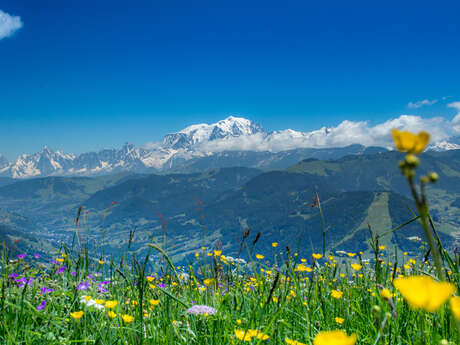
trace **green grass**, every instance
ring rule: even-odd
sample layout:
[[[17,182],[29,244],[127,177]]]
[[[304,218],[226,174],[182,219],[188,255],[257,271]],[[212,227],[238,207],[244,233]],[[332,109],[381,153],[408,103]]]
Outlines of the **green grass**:
[[[440,344],[441,339],[446,339],[453,344],[460,342],[455,320],[446,305],[434,314],[412,309],[392,286],[392,276],[416,274],[434,274],[430,264],[408,264],[408,259],[398,263],[392,262],[392,255],[385,250],[377,254],[382,261],[363,262],[359,254],[354,257],[330,257],[313,262],[311,258],[304,258],[305,265],[312,268],[312,272],[297,272],[293,269],[301,262],[301,255],[287,256],[274,247],[272,261],[279,265],[267,265],[266,259],[251,261],[247,264],[231,263],[225,255],[215,256],[213,250],[197,248],[198,258],[188,266],[176,268],[177,276],[167,263],[157,273],[147,272],[144,262],[148,262],[148,257],[139,262],[134,258],[125,258],[121,265],[112,261],[100,265],[95,258],[87,258],[84,250],[73,253],[64,248],[56,257],[65,260],[52,265],[42,265],[29,258],[31,253],[24,260],[7,258],[5,251],[2,264],[2,297],[0,305],[0,344],[9,344],[237,344],[244,343],[235,336],[234,329],[256,329],[270,336],[266,341],[253,338],[252,343],[285,344],[286,337],[309,345],[320,331],[338,329],[357,334],[359,344]],[[100,310],[81,302],[84,295],[94,299],[115,300],[119,303],[112,311],[118,315],[114,318],[109,317],[107,308]],[[186,308],[196,303],[211,306],[218,310],[215,315],[203,316],[186,314]],[[394,292],[395,318],[389,303],[379,295],[378,283]],[[20,288],[9,275],[15,272],[19,277],[34,278],[33,282]],[[108,293],[98,292],[98,284],[104,281],[111,281],[106,286]],[[342,298],[336,300],[330,295],[333,289],[344,292]],[[69,313],[82,310],[84,314],[80,320],[73,319]],[[349,264],[362,262],[363,269],[356,273]],[[135,317],[132,322],[126,323],[119,317],[125,314]],[[88,290],[77,290],[78,285],[83,282],[89,282]],[[53,288],[53,292],[42,295],[41,287]],[[46,307],[39,312],[35,308],[46,299]],[[458,275],[449,271],[449,277],[456,283]],[[161,300],[158,306],[152,306],[148,300]],[[203,281],[209,277],[214,282],[206,287]],[[336,316],[345,319],[341,325],[335,322]],[[56,274],[57,268],[66,266],[66,271]],[[376,269],[382,272],[377,280]],[[88,273],[93,276],[94,280],[87,278]],[[279,271],[279,280],[275,283]],[[190,279],[184,279],[186,273]]]

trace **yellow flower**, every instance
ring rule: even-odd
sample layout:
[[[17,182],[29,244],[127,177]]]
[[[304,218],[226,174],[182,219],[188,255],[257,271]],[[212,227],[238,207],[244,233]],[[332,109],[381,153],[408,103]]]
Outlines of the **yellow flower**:
[[[116,306],[118,302],[115,300],[111,301],[107,301],[105,302],[105,306],[110,309],[116,307]]]
[[[264,256],[260,254],[256,254],[256,258],[260,260],[264,259]]]
[[[418,154],[422,152],[428,144],[430,137],[428,133],[423,131],[418,133],[417,135],[407,131],[400,131],[396,129],[392,129],[392,134],[395,145],[398,151],[402,152],[406,152]]]
[[[269,336],[257,330],[248,329],[247,331],[235,329],[234,332],[236,336],[239,340],[247,341],[247,342],[251,341],[254,336],[258,339],[266,340],[269,339]]]
[[[268,335],[263,333],[258,330],[255,330],[249,329],[248,332],[251,336],[252,337],[256,337],[258,339],[266,340],[270,337]]]
[[[239,340],[241,340],[245,341],[250,342],[252,337],[249,333],[243,330],[241,330],[235,329],[234,332],[236,336]]]
[[[63,257],[64,258],[68,257],[67,256],[67,254],[64,253],[60,255]]]
[[[73,318],[78,320],[79,319],[83,316],[84,312],[82,311],[76,311],[78,312],[74,312],[70,313],[70,316]]]
[[[381,245],[377,248],[379,248],[379,250],[385,250],[386,248],[386,246],[385,245]]]
[[[241,319],[237,319],[236,322],[238,325],[241,325],[242,323]]]
[[[317,260],[322,258],[322,254],[313,253],[312,256],[313,258]]]
[[[306,266],[302,264],[298,264],[294,270],[296,272],[311,272],[312,270],[311,268]]]
[[[272,245],[273,248],[276,248],[278,246],[278,242],[273,242]]]
[[[56,260],[61,263],[64,262],[64,259],[61,258],[57,258]]]
[[[104,262],[103,260],[99,260],[98,262],[101,266],[102,264],[103,266]]]
[[[446,282],[437,282],[430,277],[426,276],[409,276],[411,277],[396,278],[393,283],[394,285],[403,296],[411,307],[415,309],[422,309],[426,311],[433,312],[437,311],[455,291],[455,287],[453,284]]]
[[[334,318],[336,319],[334,319],[336,323],[341,324],[343,324],[344,320],[345,322],[344,318],[336,317]]]
[[[84,299],[87,301],[90,301],[91,300],[91,296],[86,295],[85,297],[84,295]]]
[[[352,257],[356,256],[356,253],[348,253],[346,254],[350,257]]]
[[[155,278],[152,276],[147,276],[147,278],[146,278],[148,282],[153,282]]]
[[[118,315],[112,311],[108,311],[108,314],[107,314],[110,318],[114,318]]]
[[[129,323],[133,321],[134,317],[127,314],[123,314],[125,315],[122,315],[122,318],[124,322]]]
[[[450,300],[450,306],[451,310],[454,315],[456,319],[460,321],[460,297],[459,297],[455,296],[457,297],[452,297]]]
[[[332,290],[331,295],[332,297],[336,299],[340,299],[343,295],[343,292],[341,291],[336,290]]]
[[[383,289],[381,290],[380,291],[380,296],[383,298],[388,300],[389,299],[392,297],[392,293],[387,289]]]
[[[344,331],[340,330],[336,330],[334,331],[324,331],[318,334],[315,338],[313,344],[316,345],[355,345],[357,337],[355,333],[349,336]]]
[[[305,343],[301,343],[301,342],[290,339],[286,337],[285,340],[286,343],[290,345],[306,345]]]
[[[198,258],[199,257],[199,253],[197,253],[199,252],[195,253],[195,257]]]
[[[149,302],[152,306],[156,306],[159,305],[160,301],[159,299],[155,300],[154,299],[150,299]]]
[[[209,286],[213,284],[214,280],[215,279],[208,278],[207,279],[203,279],[205,280],[203,281],[206,286]]]
[[[220,256],[222,252],[221,250],[214,250],[214,256]]]
[[[274,303],[278,303],[279,300],[278,297],[274,296],[273,295],[272,299]]]
[[[351,267],[356,271],[357,271],[361,270],[362,266],[362,265],[354,263],[350,265],[352,266]]]
[[[93,301],[97,304],[101,305],[105,303],[105,300],[101,299],[96,299]]]

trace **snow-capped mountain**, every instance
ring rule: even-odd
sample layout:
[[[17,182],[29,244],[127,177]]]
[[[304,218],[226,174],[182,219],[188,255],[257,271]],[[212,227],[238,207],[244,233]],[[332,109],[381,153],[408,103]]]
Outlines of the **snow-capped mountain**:
[[[266,134],[262,127],[255,123],[247,119],[231,116],[214,124],[199,124],[190,126],[180,131],[181,132],[166,135],[162,142],[162,146],[165,148],[180,149],[189,149],[195,145],[220,139],[240,137],[241,136],[249,136],[258,133]]]
[[[429,145],[427,149],[431,151],[436,151],[438,152],[443,151],[460,149],[460,136],[455,136],[457,137],[452,137],[445,140],[442,140]]]
[[[343,156],[345,154],[367,154],[366,146],[386,146],[391,137],[386,130],[378,130],[382,133],[376,145],[364,136],[350,136],[347,130],[356,124],[345,121],[336,127],[323,128],[309,132],[301,132],[289,129],[268,133],[259,125],[247,119],[231,116],[214,124],[199,124],[190,126],[178,132],[166,135],[162,141],[149,144],[144,147],[138,147],[128,143],[117,149],[105,149],[98,152],[83,153],[78,155],[65,153],[59,150],[55,152],[47,147],[35,154],[22,154],[15,161],[9,162],[0,154],[0,176],[16,178],[24,178],[50,176],[90,176],[129,171],[138,173],[176,171],[184,171],[184,167],[191,165],[185,163],[193,160],[195,166],[204,166],[209,160],[204,160],[200,163],[196,163],[197,159],[214,156],[213,166],[224,164],[240,164],[237,158],[241,156],[238,152],[263,152],[267,154],[245,156],[263,160],[252,165],[263,165],[273,161],[286,162],[292,160],[313,157],[324,159]],[[460,137],[454,137],[433,143],[429,149],[437,151],[456,149],[460,149]],[[362,144],[350,149],[342,150],[352,144]],[[230,156],[225,152],[235,152]]]

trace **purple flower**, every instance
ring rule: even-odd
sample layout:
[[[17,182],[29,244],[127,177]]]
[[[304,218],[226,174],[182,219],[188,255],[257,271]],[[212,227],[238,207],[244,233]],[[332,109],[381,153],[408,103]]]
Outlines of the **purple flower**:
[[[18,283],[18,287],[22,288],[23,287],[26,285],[28,285],[32,284],[34,279],[32,278],[26,279],[28,278],[22,277],[18,279],[13,280],[17,283]]]
[[[187,312],[187,313],[195,315],[213,315],[217,313],[217,310],[214,308],[209,306],[203,305],[194,305],[185,311]]]
[[[58,263],[57,261],[53,260],[51,260],[50,263],[54,265]]]
[[[41,292],[43,296],[44,295],[47,293],[53,292],[54,290],[55,289],[48,288],[44,286],[41,288]]]
[[[106,293],[110,292],[103,286],[110,284],[112,282],[108,281],[103,281],[98,284],[98,292],[102,293]]]
[[[26,254],[20,254],[16,256],[18,257],[16,258],[20,259],[24,259],[26,256]]]
[[[63,266],[59,268],[56,272],[58,274],[59,274],[65,271],[66,270],[66,266]]]
[[[161,288],[165,288],[166,286],[166,284],[162,283],[158,284],[158,287]]]
[[[93,276],[90,274],[88,274],[87,277],[89,279],[94,280],[94,276]]]
[[[43,310],[45,308],[46,304],[46,300],[44,300],[37,306],[36,310],[39,311]]]
[[[15,273],[11,273],[9,276],[10,279],[13,279],[19,276],[19,275]]]
[[[76,272],[74,271],[70,273],[72,276],[76,276]]]
[[[88,289],[89,285],[89,282],[84,281],[86,282],[82,282],[77,286],[77,290],[84,290]]]
[[[35,259],[39,259],[41,256],[39,254],[35,254],[33,255]]]

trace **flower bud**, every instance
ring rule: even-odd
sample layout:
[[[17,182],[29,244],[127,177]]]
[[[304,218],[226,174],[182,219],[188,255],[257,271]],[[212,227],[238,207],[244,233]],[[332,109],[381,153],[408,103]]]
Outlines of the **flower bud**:
[[[429,178],[427,176],[423,176],[420,178],[420,182],[423,184],[425,184],[429,182]]]
[[[429,173],[428,177],[430,181],[431,182],[433,183],[437,181],[439,178],[438,174],[436,172],[433,172]]]
[[[417,167],[419,163],[419,161],[418,157],[413,154],[408,154],[407,156],[406,154],[405,160],[406,164],[410,166],[411,167]]]

